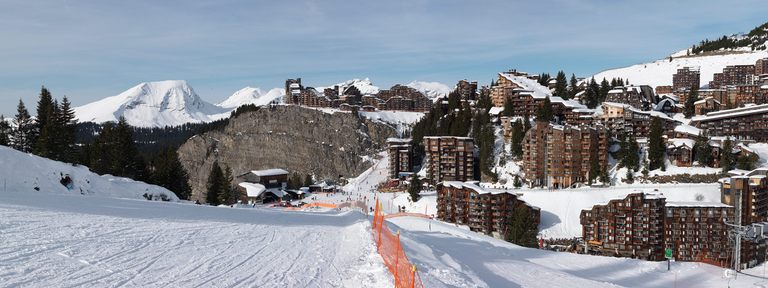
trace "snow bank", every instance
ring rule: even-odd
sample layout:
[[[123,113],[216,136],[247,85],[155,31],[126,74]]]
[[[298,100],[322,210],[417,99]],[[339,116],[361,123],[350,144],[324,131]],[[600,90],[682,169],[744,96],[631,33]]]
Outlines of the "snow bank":
[[[91,172],[86,166],[76,166],[20,152],[4,146],[0,146],[0,180],[3,187],[3,192],[14,191],[33,193],[55,193],[59,194],[88,195],[122,198],[144,199],[143,194],[162,195],[173,201],[178,201],[177,196],[172,192],[162,187],[125,178],[108,175],[100,176]],[[72,190],[68,189],[60,183],[61,179],[68,174],[73,181]],[[36,186],[40,191],[35,190]]]

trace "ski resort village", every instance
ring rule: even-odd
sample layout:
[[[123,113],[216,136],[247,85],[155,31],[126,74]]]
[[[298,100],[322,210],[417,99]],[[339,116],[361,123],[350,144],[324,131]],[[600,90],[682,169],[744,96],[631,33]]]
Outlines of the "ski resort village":
[[[696,20],[685,15],[685,26],[655,8],[671,30],[697,25],[685,38],[660,31],[658,41],[632,40],[644,31],[595,37],[585,5],[592,7],[594,0],[552,4],[549,12],[578,11],[575,29],[549,16],[535,29],[570,31],[580,36],[556,41],[537,37],[529,16],[512,16],[451,3],[409,3],[395,9],[392,3],[374,3],[364,17],[348,3],[316,3],[204,4],[197,1],[169,3],[68,4],[50,11],[31,4],[0,4],[0,27],[1,37],[12,43],[0,55],[0,173],[0,287],[744,287],[768,287],[768,27],[765,7],[751,7],[753,18],[734,16],[720,22],[700,15],[727,14],[739,8],[696,2]],[[668,51],[631,66],[642,54],[612,41]],[[450,23],[441,13],[464,17],[472,32]],[[619,14],[637,3],[609,3]],[[592,52],[577,56],[568,51],[585,45]],[[628,49],[625,56],[606,51]],[[60,71],[40,73],[39,66]],[[627,67],[604,70],[619,63]]]

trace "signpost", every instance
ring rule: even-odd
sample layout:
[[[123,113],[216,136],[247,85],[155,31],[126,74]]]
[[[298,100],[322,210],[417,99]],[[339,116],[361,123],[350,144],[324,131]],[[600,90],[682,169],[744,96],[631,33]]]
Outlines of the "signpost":
[[[671,267],[670,261],[673,257],[673,250],[670,248],[666,248],[665,251],[665,258],[667,259],[668,265],[668,271],[670,271]]]

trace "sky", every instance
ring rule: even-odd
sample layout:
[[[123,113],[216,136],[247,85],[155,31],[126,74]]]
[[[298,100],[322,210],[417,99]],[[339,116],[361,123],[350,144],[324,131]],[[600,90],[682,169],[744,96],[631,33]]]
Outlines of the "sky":
[[[747,31],[767,21],[768,7],[763,0],[700,1],[597,1],[555,0],[527,1],[394,0],[380,1],[222,1],[12,1],[0,0],[0,114],[13,115],[20,98],[32,112],[41,86],[46,86],[58,98],[66,96],[77,106],[120,93],[142,82],[178,79],[186,80],[205,101],[218,103],[245,86],[266,88],[283,87],[285,78],[301,77],[306,86],[326,86],[355,78],[369,78],[382,88],[415,80],[443,82],[451,86],[461,79],[477,80],[488,85],[497,72],[514,68],[532,73],[565,71],[569,75],[588,76],[606,69],[626,66],[658,59],[705,39]]]

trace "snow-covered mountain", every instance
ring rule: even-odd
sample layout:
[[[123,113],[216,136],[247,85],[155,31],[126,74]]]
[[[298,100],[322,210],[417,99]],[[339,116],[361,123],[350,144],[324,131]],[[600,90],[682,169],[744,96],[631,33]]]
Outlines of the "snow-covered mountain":
[[[447,85],[439,82],[414,81],[405,85],[412,88],[413,88],[425,94],[428,98],[433,99],[444,96],[450,93],[453,89]]]
[[[381,88],[373,85],[369,78],[359,79],[354,79],[339,83],[334,85],[330,85],[326,87],[315,87],[319,92],[323,92],[324,88],[332,88],[335,86],[339,86],[342,91],[352,86],[356,87],[363,95],[368,94],[377,94]]]
[[[720,73],[724,67],[731,65],[739,65],[754,64],[759,59],[768,57],[768,51],[734,51],[734,52],[711,55],[689,56],[672,57],[670,62],[670,57],[651,62],[634,65],[628,67],[606,70],[585,78],[588,79],[594,78],[598,82],[605,78],[609,80],[612,78],[619,78],[628,79],[631,84],[657,86],[672,85],[672,75],[676,73],[677,69],[685,67],[700,67],[701,86],[707,85],[713,78],[713,73]],[[685,49],[681,53],[685,56]],[[680,55],[679,51],[673,55]]]
[[[285,89],[281,88],[274,88],[264,93],[260,88],[246,87],[238,91],[237,91],[231,96],[217,105],[217,106],[228,109],[233,109],[246,104],[253,104],[257,106],[266,105],[272,103],[282,103],[285,93]]]
[[[110,97],[75,108],[75,113],[80,122],[93,122],[100,123],[110,121],[116,121],[120,116],[125,117],[130,125],[140,127],[152,127],[175,126],[187,123],[193,123],[208,122],[227,117],[230,110],[203,101],[184,80],[167,80],[169,81],[149,82],[141,83],[115,96]]]

